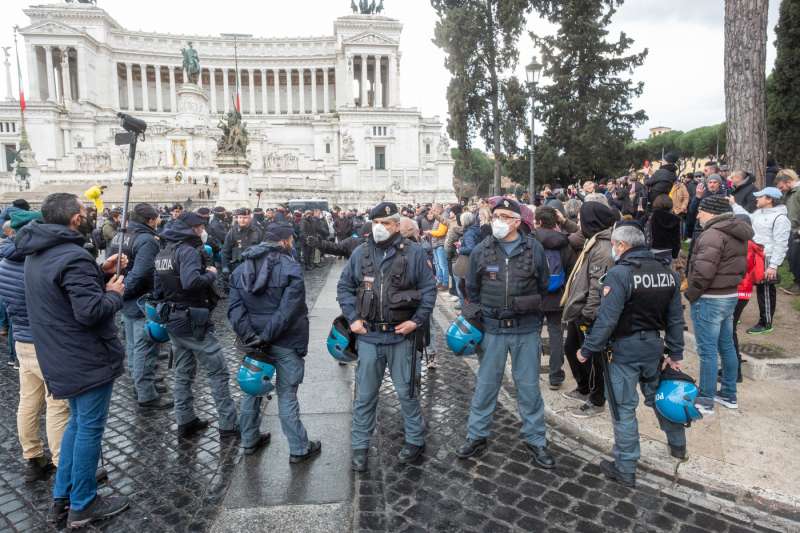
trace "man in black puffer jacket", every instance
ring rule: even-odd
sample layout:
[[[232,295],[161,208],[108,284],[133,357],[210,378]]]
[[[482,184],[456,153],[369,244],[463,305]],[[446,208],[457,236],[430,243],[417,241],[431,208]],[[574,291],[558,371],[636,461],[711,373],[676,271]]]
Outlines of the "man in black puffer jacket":
[[[671,152],[665,155],[660,168],[649,178],[645,182],[648,194],[648,208],[650,208],[657,197],[662,194],[669,194],[673,185],[677,179],[676,170],[677,172],[677,162],[679,158],[678,154]]]
[[[60,462],[53,490],[53,513],[58,518],[69,507],[68,527],[76,528],[118,513],[128,506],[127,497],[98,496],[95,475],[114,382],[123,372],[124,351],[119,339],[114,317],[121,308],[124,286],[122,277],[106,278],[115,272],[117,258],[114,254],[100,267],[84,246],[86,235],[90,232],[85,209],[74,194],[56,193],[48,196],[42,204],[43,223],[31,223],[20,231],[17,238],[17,250],[25,256],[25,293],[34,345],[47,388],[55,399],[69,399],[71,415],[62,440]],[[127,262],[122,258],[123,269]]]
[[[755,183],[755,178],[748,172],[741,170],[736,170],[731,175],[731,180],[733,183],[733,195],[737,204],[743,207],[747,212],[752,213],[757,209],[756,198],[753,194],[759,190]]]

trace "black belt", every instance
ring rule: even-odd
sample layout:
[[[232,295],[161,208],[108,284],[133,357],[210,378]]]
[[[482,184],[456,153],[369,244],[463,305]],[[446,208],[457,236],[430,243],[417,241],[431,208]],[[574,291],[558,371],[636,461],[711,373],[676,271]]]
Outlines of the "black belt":
[[[376,322],[365,322],[365,326],[368,330],[373,331],[387,333],[394,333],[395,329],[400,323]]]
[[[487,317],[482,318],[482,322],[486,325],[499,327],[501,329],[507,329],[517,327],[519,324],[519,318],[512,318],[498,319]]]

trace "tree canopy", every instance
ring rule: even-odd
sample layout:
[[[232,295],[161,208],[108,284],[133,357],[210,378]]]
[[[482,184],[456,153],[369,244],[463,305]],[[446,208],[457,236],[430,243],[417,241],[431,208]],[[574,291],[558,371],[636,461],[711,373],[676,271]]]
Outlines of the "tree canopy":
[[[767,82],[767,110],[768,144],[771,154],[783,166],[796,168],[800,167],[800,0],[783,0],[780,9],[779,19],[776,29],[776,41],[777,55],[772,73]]]

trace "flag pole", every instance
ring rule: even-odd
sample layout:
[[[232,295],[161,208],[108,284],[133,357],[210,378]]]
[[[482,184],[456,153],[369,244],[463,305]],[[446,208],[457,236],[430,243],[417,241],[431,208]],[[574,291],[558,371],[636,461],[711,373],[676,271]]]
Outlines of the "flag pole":
[[[21,128],[20,150],[26,149],[30,149],[25,126],[25,117],[24,113],[26,105],[22,83],[22,77],[18,50],[17,35],[19,27],[15,24],[14,29],[14,36],[15,52],[18,75],[18,87],[20,108]]]
[[[234,106],[241,115],[240,90],[239,81],[238,58],[238,46],[237,37],[238,36],[234,35],[234,42],[235,64],[235,74],[236,96]]]

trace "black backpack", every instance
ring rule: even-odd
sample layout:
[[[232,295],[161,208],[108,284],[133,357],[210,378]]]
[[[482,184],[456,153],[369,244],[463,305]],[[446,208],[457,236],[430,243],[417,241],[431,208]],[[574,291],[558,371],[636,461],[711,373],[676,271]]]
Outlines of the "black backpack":
[[[103,235],[102,228],[98,227],[93,229],[91,233],[91,238],[97,250],[105,250],[107,246],[107,243]]]

